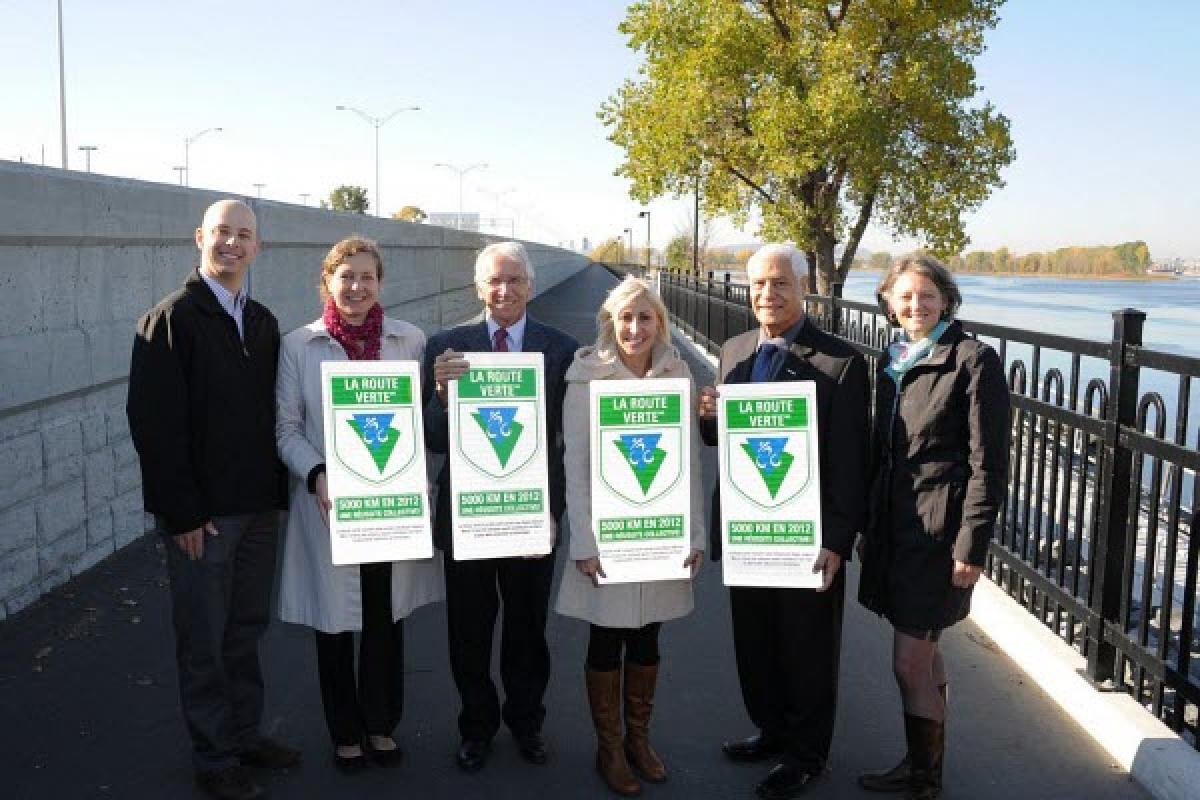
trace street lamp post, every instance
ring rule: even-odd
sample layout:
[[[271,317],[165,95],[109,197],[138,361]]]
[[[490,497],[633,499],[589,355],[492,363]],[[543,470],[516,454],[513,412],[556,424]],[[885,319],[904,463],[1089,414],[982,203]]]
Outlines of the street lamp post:
[[[309,197],[311,196],[310,193],[300,193],[300,197],[304,206],[307,206],[307,202]]]
[[[66,117],[65,88],[64,59],[63,29],[62,0],[57,1],[57,23],[59,70],[59,92],[60,128],[62,168],[67,170],[68,162],[67,128]]]
[[[186,171],[186,167],[182,166],[173,166],[172,169],[177,172],[178,182],[179,186],[184,186],[184,174]]]
[[[260,199],[262,198],[262,191],[266,184],[264,183],[253,183],[252,185],[256,188],[257,192],[257,198]]]
[[[203,136],[211,132],[222,132],[224,128],[218,127],[203,129],[197,133],[185,138],[185,154],[183,174],[185,186],[190,186],[190,146]]]
[[[478,169],[487,168],[488,164],[484,162],[477,162],[461,168],[452,164],[440,162],[434,164],[435,167],[443,167],[451,170],[457,173],[459,180],[459,204],[456,229],[462,230],[463,214],[463,184],[465,175],[473,170]]]
[[[90,161],[92,152],[99,150],[98,146],[84,145],[77,148],[85,153],[85,169],[89,174],[91,171]]]
[[[629,254],[632,256],[633,252],[632,233],[632,228],[628,227],[624,229],[624,234],[628,241],[628,245],[627,249]]]
[[[376,117],[354,107],[343,105],[337,105],[335,110],[344,111],[349,111],[357,115],[373,127],[375,132],[375,202],[379,216],[383,216],[383,210],[380,193],[380,145],[379,132],[382,127],[401,112],[420,110],[418,106],[411,106],[399,108],[382,117]]]
[[[645,218],[647,227],[647,241],[646,264],[647,273],[649,272],[651,265],[651,244],[650,221],[651,212],[649,210],[646,210],[639,212],[639,218]]]

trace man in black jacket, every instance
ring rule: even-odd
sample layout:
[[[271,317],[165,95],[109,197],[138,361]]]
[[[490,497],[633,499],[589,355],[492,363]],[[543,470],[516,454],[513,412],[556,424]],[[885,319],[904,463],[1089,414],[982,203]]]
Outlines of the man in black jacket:
[[[130,369],[127,415],[141,466],[145,510],[155,514],[166,543],[181,704],[193,746],[197,785],[216,798],[248,799],[265,793],[245,767],[284,768],[299,764],[299,753],[264,737],[259,730],[264,692],[257,645],[268,623],[278,529],[278,510],[285,506],[285,474],[276,454],[274,434],[274,385],[280,338],[277,321],[266,307],[247,297],[243,280],[260,247],[255,214],[241,201],[223,200],[211,205],[194,234],[202,262],[181,288],[166,297],[139,320]]]
[[[450,663],[462,703],[458,724],[462,740],[455,757],[459,768],[469,773],[483,769],[502,719],[513,733],[521,756],[532,764],[544,764],[548,755],[541,731],[545,713],[543,698],[550,675],[550,652],[544,635],[555,559],[554,552],[539,558],[495,558],[459,561],[454,558],[451,525],[451,480],[448,458],[438,477],[438,496],[434,524],[435,543],[444,553]],[[573,337],[526,315],[526,306],[533,291],[534,269],[522,244],[502,241],[483,248],[475,263],[475,288],[486,309],[483,321],[442,331],[428,339],[421,384],[434,389],[423,410],[427,446],[434,452],[448,453],[447,386],[468,370],[464,352],[509,351],[540,352],[544,355],[551,530],[546,532],[553,545],[565,502],[565,482],[562,460],[562,409],[566,372],[579,345]],[[503,603],[500,671],[505,693],[503,708],[491,675],[493,628]]]
[[[856,535],[863,527],[866,504],[866,466],[868,439],[868,385],[865,361],[855,349],[821,330],[804,314],[804,263],[795,248],[782,245],[765,245],[747,263],[751,307],[761,327],[732,338],[721,347],[718,383],[813,381],[816,390],[822,532],[821,549],[813,569],[824,573],[821,590],[731,587],[730,594],[737,667],[744,703],[759,732],[748,738],[724,743],[724,753],[734,761],[781,760],[755,789],[764,800],[787,800],[802,794],[823,771],[829,754],[835,717],[844,585],[843,560],[848,558]],[[716,391],[706,386],[700,397],[701,434],[709,445],[717,444]],[[712,554],[718,559],[721,549],[719,493],[714,499],[712,518]]]

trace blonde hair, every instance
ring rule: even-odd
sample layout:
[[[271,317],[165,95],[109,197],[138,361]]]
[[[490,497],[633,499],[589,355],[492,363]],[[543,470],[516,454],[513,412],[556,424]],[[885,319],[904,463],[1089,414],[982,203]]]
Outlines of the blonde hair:
[[[629,275],[624,280],[610,291],[597,314],[596,322],[597,332],[596,349],[602,351],[615,352],[616,346],[615,318],[622,310],[640,297],[645,297],[651,306],[658,323],[655,339],[655,346],[669,342],[670,333],[667,309],[649,282]]]
[[[351,235],[334,244],[322,261],[318,287],[322,301],[328,300],[329,294],[326,280],[344,263],[352,256],[361,253],[368,253],[373,256],[376,264],[376,279],[382,281],[384,272],[381,252],[376,242],[358,235]]]

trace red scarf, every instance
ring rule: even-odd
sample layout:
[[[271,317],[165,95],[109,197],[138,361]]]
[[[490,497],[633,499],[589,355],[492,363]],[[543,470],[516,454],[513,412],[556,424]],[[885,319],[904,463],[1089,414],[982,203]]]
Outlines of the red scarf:
[[[337,309],[332,296],[326,300],[322,318],[327,330],[334,339],[340,343],[350,360],[379,360],[381,343],[383,313],[381,307],[378,303],[372,306],[361,325],[353,325],[345,321]]]

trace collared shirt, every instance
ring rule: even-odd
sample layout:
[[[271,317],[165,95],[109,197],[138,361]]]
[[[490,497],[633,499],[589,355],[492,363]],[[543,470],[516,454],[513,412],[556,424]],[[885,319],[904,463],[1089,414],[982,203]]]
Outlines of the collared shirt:
[[[776,347],[776,352],[772,358],[772,362],[767,372],[768,376],[767,380],[773,380],[777,374],[792,344],[798,336],[806,321],[806,314],[779,336],[771,337],[766,337],[763,329],[759,327],[758,347],[762,347],[763,343],[769,343]]]
[[[519,320],[506,329],[506,336],[510,352],[519,352],[523,350],[523,340],[527,319],[527,315],[523,314]],[[490,315],[486,315],[486,321],[487,329],[490,340],[494,341],[495,332],[502,327],[492,319]]]
[[[199,274],[214,294],[220,305],[235,321],[240,339],[241,337],[244,341],[243,314],[247,298],[243,288],[236,293],[231,292],[220,283],[211,277],[201,267]]]

